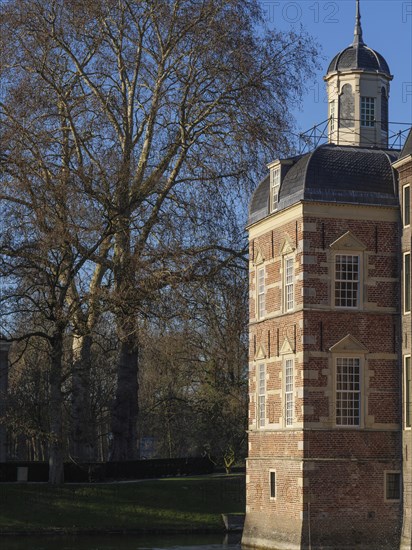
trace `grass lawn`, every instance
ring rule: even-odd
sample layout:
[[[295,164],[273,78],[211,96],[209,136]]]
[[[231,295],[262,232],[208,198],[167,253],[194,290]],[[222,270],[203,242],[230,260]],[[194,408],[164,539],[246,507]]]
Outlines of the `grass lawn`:
[[[210,531],[223,529],[221,513],[243,513],[245,508],[244,475],[235,474],[228,476],[208,476],[171,478],[125,483],[68,485],[53,487],[46,484],[0,484],[0,534],[26,532],[46,532],[61,531],[68,532],[126,530],[158,531],[201,530]]]

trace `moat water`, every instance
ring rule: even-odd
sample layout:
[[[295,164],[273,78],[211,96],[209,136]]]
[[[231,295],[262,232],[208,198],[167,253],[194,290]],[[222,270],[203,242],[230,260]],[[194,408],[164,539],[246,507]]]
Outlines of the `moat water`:
[[[35,536],[13,537],[6,536],[0,537],[0,549],[5,550],[128,550],[240,550],[240,536],[225,538],[221,535],[210,535],[138,536],[117,536],[78,536],[74,537],[58,536],[39,537]]]

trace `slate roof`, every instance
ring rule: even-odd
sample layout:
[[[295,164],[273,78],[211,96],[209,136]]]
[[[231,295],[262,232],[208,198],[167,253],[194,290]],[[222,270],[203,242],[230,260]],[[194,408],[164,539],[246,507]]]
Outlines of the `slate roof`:
[[[353,44],[340,52],[333,58],[328,68],[327,73],[337,71],[354,70],[359,69],[369,71],[385,73],[390,77],[390,69],[385,59],[381,54],[362,43],[358,45]]]
[[[249,216],[248,223],[249,225],[266,217],[269,213],[269,204],[270,182],[270,175],[268,174],[259,184],[253,194],[249,207]]]
[[[381,206],[398,206],[396,176],[391,164],[397,160],[399,155],[399,151],[347,146],[339,146],[332,144],[326,144],[320,146],[310,153],[290,159],[293,163],[284,176],[280,186],[277,212],[301,201],[342,203]],[[254,223],[269,215],[269,198],[270,194],[269,181],[268,175],[259,184],[251,200],[249,211],[249,224]]]

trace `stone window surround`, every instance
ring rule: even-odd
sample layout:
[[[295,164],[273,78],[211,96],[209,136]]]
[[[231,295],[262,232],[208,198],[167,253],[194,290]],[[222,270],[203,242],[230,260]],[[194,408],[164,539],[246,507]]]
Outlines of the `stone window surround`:
[[[258,246],[256,251],[256,255],[253,262],[255,283],[255,319],[258,321],[265,319],[266,315],[266,270],[265,259],[259,246]],[[260,279],[259,275],[262,275],[262,278]]]
[[[256,367],[256,389],[257,393],[256,404],[256,421],[257,427],[261,429],[266,427],[267,414],[266,413],[266,400],[267,386],[266,379],[267,373],[266,368],[266,364],[259,362]]]
[[[330,402],[330,412],[333,426],[337,429],[361,429],[365,427],[365,422],[367,414],[366,407],[366,387],[367,355],[369,352],[365,346],[349,334],[329,349],[330,355],[330,364],[333,377],[333,397]],[[360,410],[359,419],[359,425],[342,425],[336,423],[336,397],[337,383],[336,368],[337,358],[355,358],[359,359],[360,378],[360,397],[359,406]]]
[[[295,266],[296,258],[296,249],[293,245],[290,238],[287,234],[280,249],[281,263],[280,273],[282,288],[282,293],[281,297],[282,301],[281,306],[283,313],[289,313],[294,311],[296,306],[296,264]],[[291,259],[292,261],[292,282],[287,282],[288,276],[287,266]],[[292,306],[288,301],[288,289],[291,290],[292,296]]]
[[[266,290],[265,279],[266,275],[265,271],[265,266],[261,265],[256,267],[256,315],[257,319],[263,319],[266,314],[266,302],[265,298]]]
[[[334,254],[334,291],[333,295],[334,305],[336,308],[355,309],[359,309],[360,301],[361,258],[359,253],[356,254],[352,253],[342,254],[338,252]],[[338,264],[343,273],[346,273],[346,277],[342,276],[338,277]]]
[[[403,288],[403,295],[402,297],[403,301],[403,305],[402,307],[404,315],[410,315],[411,311],[411,255],[410,251],[408,251],[403,253],[403,266],[402,270]],[[406,267],[407,263],[406,260],[407,256],[409,258],[408,263],[408,268],[409,274]],[[408,281],[408,284],[405,282]]]
[[[365,269],[364,265],[365,257],[364,253],[366,249],[365,245],[354,236],[353,232],[347,231],[332,243],[330,247],[331,256],[330,260],[332,264],[331,269],[332,271],[330,279],[331,283],[331,306],[339,310],[348,310],[350,311],[363,310],[363,285]],[[359,256],[358,287],[358,298],[356,306],[341,306],[335,304],[336,263],[336,257],[340,255],[347,256]]]
[[[409,227],[410,225],[410,186],[409,184],[402,186],[402,217],[403,227]],[[407,199],[406,196],[406,190],[408,193]],[[406,221],[407,223],[404,222]]]
[[[334,360],[335,364],[335,423],[338,428],[355,428],[361,426],[362,398],[361,385],[362,376],[361,357],[357,356],[336,356]],[[339,408],[339,402],[345,404]],[[340,380],[341,387],[338,386]],[[340,373],[337,372],[340,368]],[[351,419],[355,421],[350,422]]]
[[[283,256],[283,307],[283,311],[286,313],[294,310],[295,304],[295,258],[294,254],[288,254]]]
[[[293,428],[295,417],[295,363],[293,355],[284,355],[282,359],[282,366],[283,374],[282,378],[283,410],[283,426],[286,428]],[[292,381],[288,380],[288,369],[291,369],[291,375]],[[288,414],[288,405],[291,405],[291,418]]]

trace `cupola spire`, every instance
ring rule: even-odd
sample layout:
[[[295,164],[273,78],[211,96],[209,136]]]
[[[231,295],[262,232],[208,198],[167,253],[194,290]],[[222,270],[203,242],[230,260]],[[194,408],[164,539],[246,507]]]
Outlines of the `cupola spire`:
[[[354,34],[353,46],[358,47],[356,46],[362,45],[364,44],[363,37],[361,22],[360,5],[360,0],[356,0],[356,16]]]

